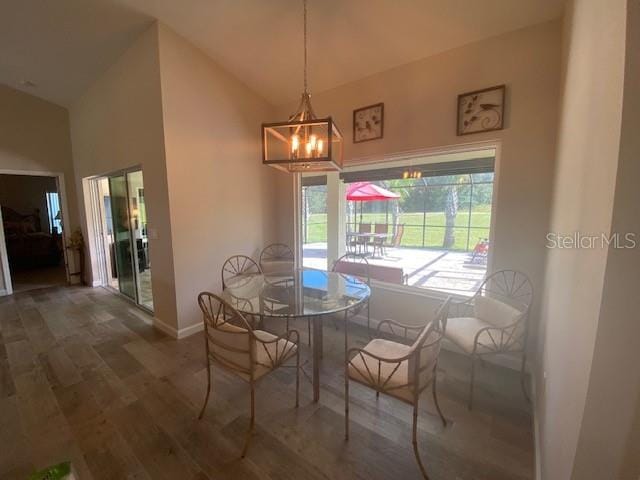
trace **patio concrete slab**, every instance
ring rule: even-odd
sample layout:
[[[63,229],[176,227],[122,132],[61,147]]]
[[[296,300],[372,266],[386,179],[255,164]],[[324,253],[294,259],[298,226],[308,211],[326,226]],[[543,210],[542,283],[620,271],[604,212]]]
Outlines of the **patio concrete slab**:
[[[432,249],[417,249],[416,248],[387,248],[385,254],[379,257],[366,257],[371,264],[401,267],[407,276],[407,285],[436,290],[454,294],[469,295],[475,292],[486,275],[486,265],[479,262],[472,262],[472,252],[462,252]],[[303,265],[312,268],[327,269],[327,247],[326,243],[311,243],[303,246]]]

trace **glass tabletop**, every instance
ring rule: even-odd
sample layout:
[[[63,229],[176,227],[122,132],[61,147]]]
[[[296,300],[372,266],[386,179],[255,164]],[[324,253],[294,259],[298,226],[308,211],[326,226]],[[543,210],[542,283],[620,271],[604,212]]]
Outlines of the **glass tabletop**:
[[[222,297],[241,313],[274,317],[296,317],[322,315],[343,311],[364,302],[370,295],[370,288],[366,283],[353,276],[307,268],[302,268],[284,273],[240,274],[227,281],[227,286],[223,292]]]

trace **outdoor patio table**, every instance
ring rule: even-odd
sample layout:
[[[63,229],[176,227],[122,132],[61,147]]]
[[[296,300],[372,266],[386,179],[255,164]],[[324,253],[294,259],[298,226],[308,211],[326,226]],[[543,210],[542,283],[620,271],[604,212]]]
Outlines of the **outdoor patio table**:
[[[362,303],[370,297],[371,291],[368,285],[355,277],[339,273],[300,267],[293,272],[258,274],[241,274],[232,279],[223,292],[222,297],[241,313],[253,316],[283,318],[310,318],[313,322],[313,381],[314,401],[319,401],[320,373],[320,365],[322,354],[322,324],[323,316],[345,311]]]
[[[347,237],[364,239],[365,243],[365,248],[366,256],[368,253],[368,244],[375,239],[381,239],[385,240],[393,235],[390,233],[383,233],[363,232],[365,233],[357,232],[347,232]]]

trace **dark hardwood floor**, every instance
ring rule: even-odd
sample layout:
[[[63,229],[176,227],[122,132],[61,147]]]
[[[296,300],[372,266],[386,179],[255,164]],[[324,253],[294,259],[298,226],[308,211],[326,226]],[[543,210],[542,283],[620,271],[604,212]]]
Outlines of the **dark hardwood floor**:
[[[56,287],[0,297],[0,479],[24,479],[36,469],[71,459],[81,479],[408,479],[421,478],[411,448],[411,407],[391,398],[376,399],[374,392],[351,383],[351,438],[344,442],[343,357],[342,331],[336,331],[331,322],[326,322],[321,401],[313,404],[311,384],[304,379],[301,384],[301,406],[294,410],[295,379],[293,369],[282,368],[260,382],[257,391],[257,427],[247,457],[241,461],[239,454],[248,424],[249,393],[247,384],[220,369],[214,369],[212,396],[203,420],[196,420],[206,388],[206,369],[202,333],[177,342],[151,327],[146,316],[125,301],[101,289]],[[423,396],[419,433],[420,450],[432,479],[521,480],[533,477],[533,437],[529,408],[520,392],[517,372],[487,365],[479,369],[474,412],[467,411],[468,360],[454,353],[443,351],[440,362],[438,387],[441,406],[450,423],[443,429],[427,391]],[[365,345],[365,330],[353,326],[350,340],[353,345]],[[305,323],[296,325],[303,336],[303,355],[307,356]],[[281,327],[274,319],[267,326]]]

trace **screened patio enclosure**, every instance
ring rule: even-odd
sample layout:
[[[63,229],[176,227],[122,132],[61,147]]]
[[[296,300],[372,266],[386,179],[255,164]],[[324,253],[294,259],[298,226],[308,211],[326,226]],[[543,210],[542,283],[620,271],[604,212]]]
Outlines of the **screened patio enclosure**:
[[[352,251],[366,256],[370,264],[402,270],[405,285],[463,294],[473,292],[485,276],[489,250],[494,177],[493,158],[454,163],[448,162],[415,167],[423,169],[421,178],[402,178],[405,168],[391,168],[352,172],[343,172],[340,176],[344,184],[343,215],[345,238],[344,251]],[[303,265],[316,268],[327,268],[327,192],[326,177],[306,177],[302,181],[301,236],[303,247]],[[371,201],[349,200],[348,192],[357,183],[368,184],[390,194]],[[366,232],[371,232],[371,241],[366,241]],[[365,240],[356,244],[353,237]]]

